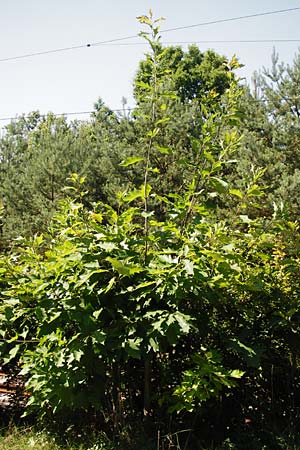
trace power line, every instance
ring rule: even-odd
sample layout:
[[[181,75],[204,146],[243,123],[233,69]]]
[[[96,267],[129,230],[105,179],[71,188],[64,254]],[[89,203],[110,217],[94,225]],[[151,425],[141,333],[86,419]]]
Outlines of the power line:
[[[175,31],[192,28],[198,27],[200,26],[216,24],[235,21],[239,20],[252,18],[264,16],[271,15],[299,10],[300,10],[300,7],[294,7],[296,8],[291,8],[278,10],[268,11],[270,12],[259,13],[242,16],[232,17],[233,18],[222,19],[194,24],[186,26],[171,28],[161,31],[161,33],[164,32],[168,32]]]
[[[78,115],[93,114],[91,113],[97,114],[97,110],[92,110],[90,111],[82,111],[74,112],[56,113],[50,112],[47,114],[40,114],[38,113],[41,118],[47,117],[48,114],[57,117],[61,117],[74,115]],[[31,114],[23,115],[12,117],[4,117],[0,118],[0,121],[12,121],[22,119],[26,119],[30,117],[31,117],[32,112]],[[132,111],[135,108],[126,108],[112,109],[108,108],[107,112],[115,112],[115,113],[127,111],[128,112]]]
[[[48,116],[46,115],[51,115],[57,117],[61,117],[75,115],[96,114],[97,114],[97,110],[92,110],[88,111],[81,111],[73,112],[55,113],[51,112],[44,114],[39,114],[39,118],[44,118]],[[34,111],[29,114],[25,115],[19,115],[21,116],[16,115],[13,117],[2,117],[1,116],[0,121],[13,121],[21,119],[25,119],[30,118],[33,113],[35,113],[35,111]],[[126,108],[112,109],[108,108],[107,112],[119,113],[122,112],[130,112],[134,110],[136,108],[130,107]],[[249,100],[249,103],[258,103],[263,104],[266,102],[262,99],[256,99],[252,98],[254,99]]]
[[[124,37],[117,38],[90,43],[60,48],[47,50],[38,52],[34,52],[0,59],[0,62],[4,62],[32,57],[61,52],[69,51],[78,49],[87,48],[129,40],[138,37],[138,35],[133,35]],[[300,10],[300,7],[294,7],[296,8],[291,8],[271,11],[267,12],[253,14],[242,16],[233,17],[225,19],[221,19],[189,25],[161,30],[161,33],[165,33],[204,26],[229,22],[271,15]]]
[[[83,111],[79,112],[75,112],[61,113],[56,114],[51,112],[50,114],[59,117],[59,116],[70,115],[76,115],[89,114],[96,111]],[[25,119],[30,117],[30,115],[23,115],[17,116],[17,115],[13,117],[4,117],[0,118],[0,121],[5,121],[23,119],[21,118]],[[40,117],[44,117],[48,115],[46,114],[40,114]]]
[[[283,43],[300,42],[300,39],[252,39],[236,40],[232,39],[234,40],[204,40],[190,41],[192,42],[186,41],[178,41],[179,44],[185,44],[196,43],[194,44],[201,43]],[[165,43],[168,44],[168,42]]]
[[[137,35],[134,35],[130,36],[102,41],[101,41],[93,43],[89,43],[81,45],[66,47],[55,49],[37,52],[20,55],[11,57],[5,58],[0,59],[0,62],[2,62],[14,60],[21,59],[43,55],[55,53],[62,52],[79,49],[83,48],[87,48],[95,46],[103,45],[116,42],[130,39],[138,37]]]
[[[164,41],[162,45],[190,44],[223,43],[296,43],[300,42],[300,39],[250,39],[238,40],[232,39],[234,40],[204,40],[182,41]],[[105,46],[124,46],[145,45],[149,44],[146,42],[129,42],[131,43],[108,44]]]

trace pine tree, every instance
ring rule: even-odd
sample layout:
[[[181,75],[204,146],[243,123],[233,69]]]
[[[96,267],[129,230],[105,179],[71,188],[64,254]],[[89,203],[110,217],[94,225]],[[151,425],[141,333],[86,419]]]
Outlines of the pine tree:
[[[266,168],[264,179],[268,187],[267,206],[271,214],[273,202],[293,215],[297,215],[299,206],[300,170],[299,172],[300,155],[300,54],[296,55],[292,65],[288,65],[278,62],[278,55],[273,53],[271,70],[264,69],[260,74],[255,74],[254,79],[255,90],[253,94],[246,90],[241,106],[244,114],[243,128],[244,138],[240,154],[241,158],[237,167],[238,183],[243,184],[247,178],[252,166]]]

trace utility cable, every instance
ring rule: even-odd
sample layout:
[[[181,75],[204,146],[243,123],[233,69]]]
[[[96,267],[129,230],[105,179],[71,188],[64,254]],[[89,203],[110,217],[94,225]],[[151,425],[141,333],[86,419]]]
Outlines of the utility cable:
[[[200,26],[216,24],[230,22],[245,19],[254,18],[264,16],[271,15],[299,10],[300,10],[300,7],[295,7],[293,8],[292,8],[277,10],[261,13],[252,14],[243,16],[239,16],[225,19],[222,19],[194,24],[186,26],[171,28],[164,30],[161,31],[161,33],[166,32],[176,31],[186,29],[198,27]]]
[[[90,43],[79,45],[60,48],[47,50],[46,51],[34,52],[0,59],[0,62],[4,62],[32,57],[44,55],[73,50],[98,46],[108,44],[119,42],[132,39],[138,37],[138,34],[129,36]],[[288,12],[296,11],[300,10],[300,6],[292,8],[277,10],[266,12],[234,17],[223,19],[216,20],[189,25],[162,30],[159,32],[164,33],[171,32],[181,30],[194,28],[203,26],[223,23],[253,18],[283,13]]]
[[[97,110],[93,110],[89,111],[84,111],[72,112],[58,113],[48,112],[50,113],[42,114],[38,113],[41,118],[47,117],[48,114],[57,117],[61,117],[73,115],[79,115],[92,114],[92,113],[96,115],[97,114]],[[1,116],[0,121],[13,121],[21,119],[25,119],[25,120],[31,117],[32,113],[36,112],[34,110],[31,114],[23,115],[12,117],[2,117]],[[123,112],[129,112],[133,110],[135,108],[126,108],[112,109],[108,108],[107,112],[110,113],[110,112],[114,113]]]
[[[164,41],[162,45],[171,45],[192,44],[196,44],[219,43],[274,43],[299,43],[300,39],[251,39],[237,40],[234,39],[230,40],[204,40],[182,41]],[[149,44],[146,42],[129,42],[131,43],[107,44],[105,46],[126,46],[145,45]]]
[[[62,113],[55,113],[51,112],[44,114],[39,114],[40,119],[41,118],[45,118],[48,114],[53,116],[56,117],[61,117],[74,115],[97,114],[97,110],[93,110],[89,111],[68,112]],[[20,116],[17,115],[13,117],[0,117],[0,121],[14,121],[22,119],[26,120],[27,119],[31,117],[32,113],[34,113],[37,111],[33,111],[29,114],[19,115]],[[110,113],[117,113],[130,112],[135,110],[137,108],[130,107],[128,108],[110,109],[108,108],[107,112]],[[265,100],[261,99],[254,99],[254,98],[249,100],[249,103],[256,103],[265,104],[266,102]]]
[[[62,52],[79,49],[92,47],[95,46],[103,45],[116,42],[130,39],[138,37],[137,35],[133,35],[131,36],[130,36],[119,38],[102,41],[98,42],[85,44],[81,45],[66,47],[55,49],[50,50],[31,53],[16,56],[5,58],[0,59],[0,62],[2,62],[14,60],[27,58],[32,57],[49,54]]]

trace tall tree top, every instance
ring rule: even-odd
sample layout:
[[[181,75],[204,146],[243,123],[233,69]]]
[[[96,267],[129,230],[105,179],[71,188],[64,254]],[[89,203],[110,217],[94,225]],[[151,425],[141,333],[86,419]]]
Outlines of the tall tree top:
[[[158,75],[163,82],[170,87],[170,85],[182,102],[189,101],[196,98],[201,98],[213,89],[217,94],[222,95],[229,86],[233,71],[238,65],[235,59],[233,63],[228,61],[224,56],[219,55],[212,50],[203,52],[195,45],[189,46],[188,50],[184,51],[181,47],[177,46],[164,47],[158,43],[158,50],[160,65]],[[149,55],[146,55],[146,59],[140,62],[138,70],[135,78],[134,89],[134,95],[138,104],[142,101],[143,95],[143,88],[140,84],[151,82],[151,60]]]

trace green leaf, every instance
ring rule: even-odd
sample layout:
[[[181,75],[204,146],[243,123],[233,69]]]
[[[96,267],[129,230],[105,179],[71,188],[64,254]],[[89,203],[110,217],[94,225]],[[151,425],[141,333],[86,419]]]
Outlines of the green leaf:
[[[52,316],[48,322],[49,324],[52,323],[61,316],[62,312],[60,311],[57,312]]]
[[[249,215],[241,215],[239,216],[242,222],[248,224],[252,223],[254,221],[247,216]]]
[[[115,258],[107,257],[106,260],[110,262],[114,270],[116,270],[119,274],[127,276],[129,276],[130,272],[128,267],[121,261]]]
[[[251,186],[250,186],[248,190],[247,191],[247,196],[250,197],[260,197],[265,194],[264,193],[262,189],[262,188],[255,184]]]
[[[161,124],[166,123],[170,121],[170,118],[163,118],[161,119],[160,119],[155,122],[155,126],[157,126]]]
[[[141,187],[140,192],[141,192],[141,196],[143,199],[144,200],[149,197],[150,192],[152,191],[152,187],[148,182],[145,187],[144,183]]]
[[[115,277],[111,278],[109,282],[106,287],[105,286],[104,293],[105,293],[109,292],[113,287],[115,285],[116,281]]]
[[[156,339],[155,339],[151,337],[149,340],[150,347],[152,348],[154,352],[158,352],[160,351],[160,347]]]
[[[228,189],[228,183],[225,181],[219,178],[215,177],[211,177],[210,179],[210,183],[215,190],[219,193],[226,193]]]
[[[206,150],[204,150],[203,154],[206,159],[213,164],[215,164],[215,160],[211,152],[210,152]]]
[[[241,199],[243,199],[243,194],[240,190],[236,189],[231,189],[230,188],[229,193],[240,198]]]
[[[79,349],[80,350],[75,350],[73,353],[74,358],[78,363],[81,359],[81,358],[84,354],[83,350]]]
[[[132,265],[127,263],[127,264],[115,258],[107,257],[106,260],[110,262],[112,265],[113,269],[117,271],[120,275],[126,276],[130,276],[136,273],[138,273],[144,271],[143,267]]]
[[[125,346],[127,353],[131,356],[135,358],[140,358],[141,354],[140,346],[142,341],[142,338],[135,338],[133,339],[128,339]]]
[[[154,215],[154,211],[147,212],[143,211],[141,214],[142,217],[147,218],[152,217]]]
[[[102,223],[103,217],[103,215],[99,213],[91,213],[91,215],[92,219],[96,221],[97,222]]]
[[[236,369],[234,370],[233,370],[229,372],[230,376],[230,377],[238,379],[240,379],[245,373],[246,372]]]
[[[15,345],[9,352],[9,353],[8,357],[3,358],[3,363],[6,364],[10,362],[10,361],[16,357],[20,349],[20,345]]]
[[[159,174],[160,172],[159,168],[156,167],[152,168],[150,167],[148,170],[149,172]]]
[[[167,93],[162,93],[161,95],[162,97],[176,100],[178,98],[176,94],[169,92]]]
[[[103,269],[99,269],[97,270],[91,271],[80,276],[78,281],[75,286],[78,288],[82,286],[88,282],[88,281],[93,275],[102,273],[106,273],[108,271]]]
[[[100,242],[96,245],[100,248],[106,251],[106,252],[110,252],[117,248],[117,245],[115,243],[111,242]]]
[[[95,310],[93,313],[93,317],[97,320],[102,312],[103,312],[103,308],[102,308],[98,310]]]
[[[65,355],[62,351],[61,353],[58,353],[58,358],[56,364],[57,367],[64,367],[65,363]]]
[[[137,198],[141,198],[143,194],[142,194],[141,190],[135,190],[126,194],[123,198],[123,200],[127,203],[129,203],[137,199]]]
[[[254,350],[254,349],[246,345],[237,339],[231,339],[229,343],[229,347],[235,351],[238,355],[242,357],[242,359],[246,362],[249,367],[254,367],[258,368],[260,364],[260,360],[262,353],[262,349],[258,349]]]
[[[148,132],[147,131],[147,136],[151,138],[153,138],[157,136],[159,132],[159,128],[155,127],[157,128],[155,128],[152,130]]]
[[[172,152],[172,150],[170,148],[161,146],[157,144],[155,144],[154,147],[157,150],[161,153],[164,154],[171,154]]]
[[[93,342],[96,343],[104,344],[107,336],[104,332],[96,330],[96,331],[93,332],[92,337]]]
[[[232,242],[231,244],[224,245],[222,248],[222,250],[224,250],[226,252],[233,252],[235,250],[235,246]]]
[[[13,307],[9,306],[5,306],[4,310],[6,319],[9,321],[14,317],[14,311]]]
[[[186,271],[188,275],[193,275],[194,273],[194,263],[192,261],[185,259],[184,262],[184,266]]]
[[[179,312],[176,312],[174,315],[183,333],[188,333],[191,327],[190,321],[191,319],[191,317],[187,315],[183,314]]]
[[[119,164],[122,167],[127,167],[131,165],[136,164],[136,163],[144,160],[144,158],[142,157],[136,157],[132,156],[134,157],[130,157],[123,161]]]
[[[136,86],[140,87],[147,90],[151,90],[152,88],[149,84],[142,81],[135,81]]]

